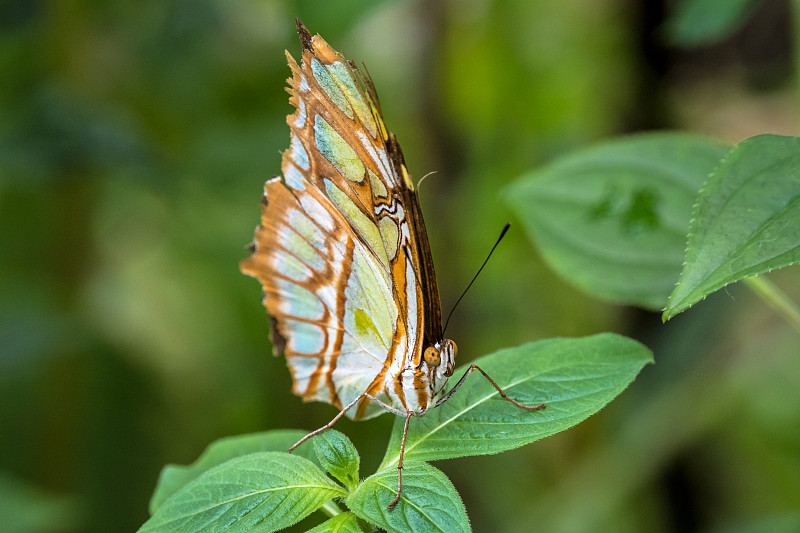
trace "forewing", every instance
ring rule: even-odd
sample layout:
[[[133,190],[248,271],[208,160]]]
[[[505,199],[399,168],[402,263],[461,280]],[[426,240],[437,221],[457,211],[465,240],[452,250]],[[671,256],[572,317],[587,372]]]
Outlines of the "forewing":
[[[412,181],[407,171],[402,152],[395,138],[384,125],[376,92],[370,79],[318,36],[312,36],[298,21],[298,29],[303,47],[300,65],[289,56],[293,77],[289,80],[291,99],[297,110],[288,120],[295,142],[301,143],[310,157],[311,170],[309,178],[341,208],[338,197],[346,196],[355,204],[357,211],[342,210],[357,235],[370,244],[379,261],[386,266],[394,282],[396,300],[399,308],[404,310],[406,334],[411,351],[410,360],[400,363],[418,365],[424,333],[428,344],[441,340],[441,310],[426,231]],[[364,219],[372,220],[372,224],[365,224]]]

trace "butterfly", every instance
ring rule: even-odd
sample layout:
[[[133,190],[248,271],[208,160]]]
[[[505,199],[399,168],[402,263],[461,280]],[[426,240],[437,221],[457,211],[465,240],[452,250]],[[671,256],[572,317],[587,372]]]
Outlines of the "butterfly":
[[[482,369],[472,365],[450,392],[445,392],[448,379],[453,373],[457,349],[455,342],[444,337],[440,301],[427,232],[414,186],[396,137],[386,129],[372,80],[319,36],[311,35],[299,19],[295,21],[303,52],[299,63],[286,51],[292,73],[287,90],[295,110],[287,119],[291,134],[290,147],[282,154],[282,176],[266,181],[262,203],[262,214],[249,257],[241,262],[240,271],[261,281],[275,355],[284,354],[293,378],[293,392],[307,401],[320,401],[332,404],[341,410],[330,423],[306,436],[292,447],[331,427],[339,418],[367,419],[388,411],[406,418],[398,468],[398,489],[390,510],[400,501],[403,454],[410,419],[446,401],[474,369],[481,371],[502,396],[522,408],[536,410],[545,405],[525,406],[508,397]]]

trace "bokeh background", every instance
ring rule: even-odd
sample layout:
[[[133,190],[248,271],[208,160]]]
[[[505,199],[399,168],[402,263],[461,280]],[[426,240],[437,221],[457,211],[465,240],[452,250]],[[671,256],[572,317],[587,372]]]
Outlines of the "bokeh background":
[[[397,134],[416,178],[435,170],[420,189],[446,313],[469,281],[510,215],[497,193],[519,175],[570,151],[617,135],[641,130],[674,128],[711,135],[733,143],[758,133],[797,134],[799,93],[797,85],[797,1],[731,2],[748,6],[734,32],[712,43],[692,42],[691,23],[681,42],[671,18],[678,2],[653,0],[371,0],[156,0],[1,0],[0,5],[0,530],[13,533],[133,531],[147,519],[147,502],[164,463],[190,463],[215,438],[275,428],[313,429],[327,422],[336,410],[324,404],[304,404],[290,393],[290,378],[283,359],[272,358],[259,284],[237,271],[258,220],[262,183],[280,170],[280,151],[288,147],[288,98],[282,87],[289,73],[283,51],[299,52],[294,16],[351,58],[367,65],[380,94],[388,126]],[[568,431],[505,455],[438,462],[462,494],[475,531],[541,532],[800,531],[800,523],[800,336],[745,288],[730,287],[663,326],[657,314],[603,303],[578,292],[547,268],[516,225],[457,312],[447,333],[459,343],[461,364],[477,356],[530,340],[614,331],[636,338],[654,349],[657,361],[606,410]],[[387,444],[392,416],[340,426],[362,453],[362,476],[374,471]],[[794,267],[770,276],[795,302],[800,301],[800,274]],[[302,523],[299,532],[322,520],[318,515]]]

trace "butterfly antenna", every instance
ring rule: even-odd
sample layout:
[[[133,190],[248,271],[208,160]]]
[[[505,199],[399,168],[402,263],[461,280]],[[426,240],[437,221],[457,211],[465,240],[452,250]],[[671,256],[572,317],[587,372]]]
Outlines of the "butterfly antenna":
[[[507,223],[502,230],[500,235],[484,261],[471,281],[453,306],[445,322],[442,334],[446,331],[449,321],[458,305],[474,283],[481,272],[488,262],[491,256],[504,237],[510,227],[510,223]]]
[[[417,193],[419,193],[420,187],[423,181],[428,177],[438,172],[436,171],[431,171],[423,176],[423,177],[418,180],[416,187]]]

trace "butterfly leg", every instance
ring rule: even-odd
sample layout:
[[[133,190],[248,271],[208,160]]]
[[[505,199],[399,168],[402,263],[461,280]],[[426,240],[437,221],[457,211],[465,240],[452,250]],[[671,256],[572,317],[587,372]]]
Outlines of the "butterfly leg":
[[[301,444],[312,437],[317,435],[329,429],[351,408],[364,398],[369,398],[383,408],[399,416],[406,416],[407,413],[399,410],[383,402],[368,392],[365,392],[357,397],[349,404],[342,409],[329,423],[322,427],[309,433],[289,448],[289,453],[290,453]]]
[[[306,435],[289,448],[288,452],[290,453],[301,444],[312,437],[317,435],[329,429],[352,407],[368,394],[365,393],[360,395],[354,400],[340,411],[330,422],[318,429],[313,431]]]
[[[378,399],[371,394],[365,392],[364,396],[368,397],[378,405],[384,409],[392,413],[402,417],[406,417],[408,413],[406,411],[402,411],[395,408]]]
[[[410,419],[415,414],[413,411],[409,411],[405,416],[405,422],[398,464],[398,485],[395,499],[388,505],[388,510],[392,510],[400,500],[402,485],[402,473],[405,445]]]
[[[547,406],[543,403],[533,406],[528,406],[521,403],[508,396],[496,382],[482,369],[473,363],[459,380],[434,406],[439,406],[451,397],[460,386],[464,383],[466,379],[474,370],[478,370],[491,384],[498,392],[502,398],[523,409],[534,411],[533,410],[543,409]]]

